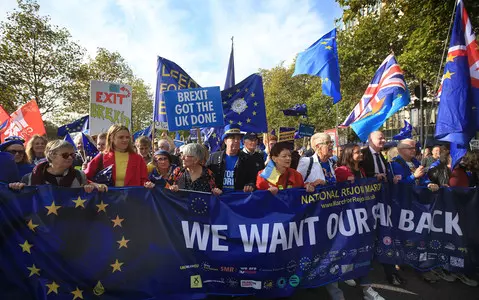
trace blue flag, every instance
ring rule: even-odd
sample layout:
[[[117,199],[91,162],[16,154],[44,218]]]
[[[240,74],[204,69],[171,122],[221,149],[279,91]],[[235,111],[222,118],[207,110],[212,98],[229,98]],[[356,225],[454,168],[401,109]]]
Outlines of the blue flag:
[[[248,77],[238,84],[226,90],[222,91],[223,107],[225,122],[225,124],[238,124],[243,132],[267,132],[267,126],[262,77],[257,74],[253,74]]]
[[[399,140],[408,139],[412,138],[412,132],[413,128],[412,125],[405,120],[404,121],[405,125],[404,126],[398,134],[393,137],[394,140]]]
[[[323,94],[333,97],[333,103],[337,103],[341,100],[340,87],[340,75],[337,50],[336,37],[336,29],[334,29],[326,34],[304,51],[297,55],[294,76],[301,74],[307,74],[321,77],[322,81],[322,90]]]
[[[222,143],[221,136],[222,136],[224,132],[224,128],[220,127],[213,127],[209,128],[204,128],[201,130],[203,135],[205,136],[205,142],[204,144],[210,148],[210,152],[215,152],[220,150],[222,145]]]
[[[72,122],[72,123],[64,125],[58,128],[57,132],[57,136],[61,136],[59,137],[66,136],[68,132],[69,133],[79,132],[88,133],[89,131],[89,116],[87,115],[85,116]]]
[[[146,136],[150,138],[151,140],[152,136],[152,130],[151,125],[147,127],[134,133],[133,136],[133,140],[135,140],[141,136]]]
[[[282,110],[285,116],[307,116],[307,108],[306,104],[296,104],[291,108],[287,108],[289,109]]]
[[[198,88],[199,86],[182,68],[175,63],[164,58],[158,56],[157,63],[157,77],[155,98],[154,105],[154,115],[153,117],[155,122],[167,122],[166,108],[162,92],[169,90],[173,90],[194,88]]]
[[[438,94],[440,101],[436,126],[435,138],[442,141],[446,141],[451,143],[451,147],[452,167],[454,167],[467,152],[468,145],[477,130],[477,111],[472,107],[478,107],[479,103],[479,54],[478,45],[469,19],[462,1],[458,1],[448,54],[441,85],[439,89]]]
[[[85,155],[91,157],[95,157],[99,152],[97,148],[90,140],[85,134],[81,133],[82,137],[83,148],[85,152]]]
[[[68,132],[67,132],[64,138],[64,140],[71,144],[74,148],[75,151],[77,151],[77,148],[72,138]]]
[[[234,60],[234,53],[233,44],[232,46],[229,61],[226,79],[224,87],[225,90],[235,85],[235,79]]]

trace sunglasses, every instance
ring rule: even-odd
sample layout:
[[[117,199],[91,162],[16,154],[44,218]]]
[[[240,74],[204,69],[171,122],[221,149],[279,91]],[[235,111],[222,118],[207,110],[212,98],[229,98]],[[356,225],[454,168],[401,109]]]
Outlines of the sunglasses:
[[[13,155],[19,154],[20,155],[25,155],[25,150],[8,150],[7,152]]]
[[[74,153],[63,153],[59,154],[62,158],[66,160],[67,159],[71,157],[73,159],[75,158],[76,154]]]
[[[165,157],[160,157],[162,158],[155,158],[155,161],[166,161],[169,159]]]

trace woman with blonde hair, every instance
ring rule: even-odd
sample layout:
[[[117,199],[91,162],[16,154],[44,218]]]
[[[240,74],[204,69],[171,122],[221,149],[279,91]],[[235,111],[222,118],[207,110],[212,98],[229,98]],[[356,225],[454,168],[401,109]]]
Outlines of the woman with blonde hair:
[[[105,150],[97,155],[89,164],[85,172],[89,180],[96,181],[94,176],[110,167],[111,170],[111,181],[107,184],[115,187],[130,186],[144,186],[148,181],[147,167],[142,157],[136,153],[132,141],[129,129],[125,126],[116,124],[110,127],[107,133],[106,145]]]
[[[45,148],[48,142],[47,138],[43,136],[36,134],[27,142],[26,147],[26,154],[30,163],[37,165],[42,162],[46,161]]]

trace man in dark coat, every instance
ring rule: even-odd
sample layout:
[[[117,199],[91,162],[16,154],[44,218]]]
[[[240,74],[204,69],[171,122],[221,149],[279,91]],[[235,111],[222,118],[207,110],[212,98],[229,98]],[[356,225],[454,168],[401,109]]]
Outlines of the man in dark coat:
[[[212,153],[210,156],[206,166],[214,173],[216,186],[224,191],[241,190],[245,192],[252,192],[256,184],[257,168],[253,157],[240,150],[240,144],[243,133],[241,133],[239,126],[235,124],[226,125],[222,139],[226,146],[225,150]]]

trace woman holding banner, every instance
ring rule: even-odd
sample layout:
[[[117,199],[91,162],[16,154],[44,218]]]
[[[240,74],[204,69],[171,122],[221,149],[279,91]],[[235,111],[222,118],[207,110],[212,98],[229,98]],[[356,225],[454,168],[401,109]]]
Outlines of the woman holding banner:
[[[286,143],[277,143],[271,148],[270,155],[270,159],[265,169],[258,172],[256,184],[257,189],[262,190],[269,190],[274,196],[280,190],[288,188],[305,188],[309,192],[314,191],[314,187],[311,183],[304,184],[301,174],[294,169],[290,168],[291,164],[291,152],[290,148],[291,146]]]
[[[153,159],[154,160],[147,165],[149,176],[149,180],[156,185],[163,187],[169,187],[170,183],[171,183],[170,179],[174,170],[178,167],[172,163],[172,158],[171,154],[167,151],[159,150],[154,153]]]
[[[32,137],[28,142],[26,146],[26,153],[28,157],[29,162],[35,165],[36,165],[46,160],[45,155],[45,148],[48,141],[46,137],[36,134],[32,136]]]
[[[32,171],[35,165],[29,163],[28,158],[25,151],[24,142],[25,142],[23,138],[16,136],[10,136],[5,139],[4,143],[0,144],[0,152],[7,152],[13,155],[18,171],[20,178]]]
[[[126,126],[115,124],[110,127],[107,133],[107,138],[105,151],[97,155],[89,164],[85,172],[88,179],[94,181],[98,182],[97,175],[104,173],[108,173],[109,182],[101,182],[115,187],[132,186],[144,186],[148,181],[147,167],[142,157],[136,153],[132,142],[129,130]]]

